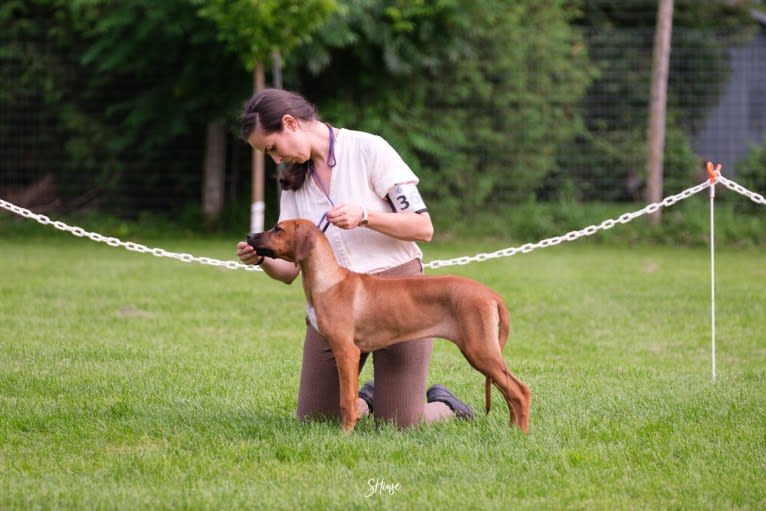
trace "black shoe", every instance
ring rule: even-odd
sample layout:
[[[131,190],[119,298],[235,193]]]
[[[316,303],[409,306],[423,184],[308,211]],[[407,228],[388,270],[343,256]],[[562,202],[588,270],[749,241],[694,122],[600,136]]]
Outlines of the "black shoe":
[[[445,387],[438,384],[433,384],[427,391],[426,395],[428,404],[429,403],[437,401],[447,404],[453,411],[457,418],[468,420],[474,419],[474,412],[468,405],[460,400]]]
[[[370,414],[373,414],[374,404],[374,381],[371,380],[364,384],[362,388],[358,392],[358,396],[364,400],[367,403]]]

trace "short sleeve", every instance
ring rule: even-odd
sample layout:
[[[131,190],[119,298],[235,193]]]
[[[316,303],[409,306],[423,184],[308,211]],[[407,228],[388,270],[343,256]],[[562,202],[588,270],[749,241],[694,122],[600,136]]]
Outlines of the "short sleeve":
[[[366,148],[368,160],[370,163],[369,175],[371,182],[373,188],[379,197],[384,198],[396,184],[407,183],[413,183],[417,184],[419,180],[415,174],[391,145],[381,137],[377,135],[370,137],[370,142]]]

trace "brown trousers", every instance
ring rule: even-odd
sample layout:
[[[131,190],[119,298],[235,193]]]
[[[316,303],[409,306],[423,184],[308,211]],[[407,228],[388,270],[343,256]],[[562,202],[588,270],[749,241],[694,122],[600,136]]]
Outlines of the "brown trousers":
[[[399,343],[373,352],[375,390],[374,395],[374,413],[376,420],[391,421],[401,428],[416,426],[421,422],[432,422],[454,417],[454,413],[446,404],[439,402],[425,404],[426,381],[432,352],[433,338],[427,338]],[[320,417],[340,418],[339,389],[339,378],[335,359],[329,345],[307,321],[307,325],[298,399],[297,415],[301,419]],[[384,276],[423,275],[422,263],[416,259],[378,274]],[[366,403],[359,398],[360,416],[364,416],[367,411]],[[363,353],[360,362],[360,373],[369,354]]]

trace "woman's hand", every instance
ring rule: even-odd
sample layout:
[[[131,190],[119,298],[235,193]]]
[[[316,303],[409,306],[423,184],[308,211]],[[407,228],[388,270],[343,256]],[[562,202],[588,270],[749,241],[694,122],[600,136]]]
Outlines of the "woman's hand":
[[[252,246],[251,246],[246,242],[242,241],[237,244],[237,248],[236,253],[240,260],[245,264],[257,264],[261,262],[262,257],[257,254]]]
[[[368,222],[367,227],[397,239],[408,241],[418,241],[427,242],[431,241],[433,234],[433,227],[430,215],[426,212],[419,213],[407,212],[383,212],[368,210]],[[350,203],[345,203],[334,206],[327,213],[327,220],[333,225],[342,229],[352,229],[358,227],[364,215],[364,210],[361,205]]]
[[[348,230],[359,226],[364,216],[364,209],[361,205],[350,203],[344,203],[332,207],[327,213],[327,220],[333,225],[339,228]]]
[[[295,264],[281,259],[265,258],[257,254],[253,248],[246,242],[242,241],[237,243],[236,250],[237,257],[245,264],[259,264],[266,274],[276,280],[289,284],[297,277],[300,272],[300,268]]]

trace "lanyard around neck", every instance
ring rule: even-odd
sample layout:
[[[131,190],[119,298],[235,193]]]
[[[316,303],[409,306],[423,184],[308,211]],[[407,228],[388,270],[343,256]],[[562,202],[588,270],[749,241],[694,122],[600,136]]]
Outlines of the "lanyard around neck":
[[[334,144],[335,140],[334,132],[332,127],[329,123],[325,123],[329,131],[329,149],[327,157],[327,163],[330,168],[334,168],[337,163],[335,156]],[[321,178],[314,168],[313,163],[309,160],[309,171],[314,174],[317,183],[318,183],[321,190],[329,202],[331,206],[335,206]],[[327,212],[325,212],[317,225],[317,227],[321,228],[323,232],[327,230],[330,224],[328,220],[326,222]],[[324,227],[321,226],[324,222]]]

